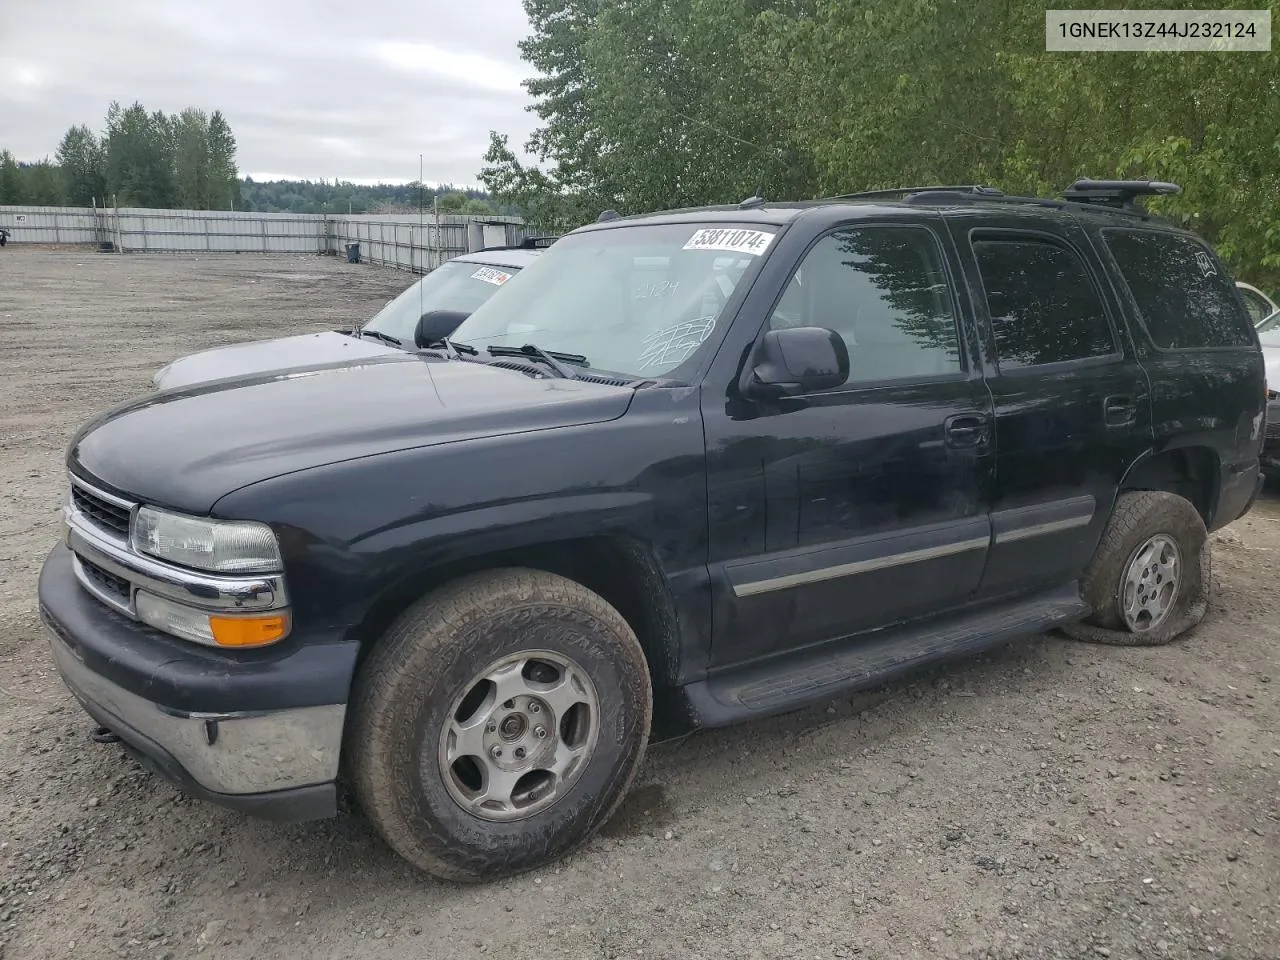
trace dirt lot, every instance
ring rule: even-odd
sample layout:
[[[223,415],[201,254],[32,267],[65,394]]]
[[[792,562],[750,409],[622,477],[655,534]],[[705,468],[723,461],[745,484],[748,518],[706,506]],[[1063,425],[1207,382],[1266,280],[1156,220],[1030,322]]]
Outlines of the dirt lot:
[[[0,258],[0,804],[0,954],[7,960],[62,957],[219,958],[621,957],[846,958],[955,957],[1280,957],[1280,657],[1274,564],[1280,556],[1280,501],[1269,499],[1215,538],[1216,599],[1208,621],[1187,640],[1165,649],[1109,649],[1045,637],[821,708],[653,748],[632,796],[599,839],[559,866],[487,887],[456,888],[414,875],[352,813],[332,822],[281,828],[188,800],[110,747],[90,741],[90,725],[53,673],[35,608],[38,567],[56,536],[64,446],[75,427],[94,412],[143,390],[150,372],[174,357],[208,345],[335,326],[370,313],[410,281],[406,276],[322,258],[167,258],[10,248]]]

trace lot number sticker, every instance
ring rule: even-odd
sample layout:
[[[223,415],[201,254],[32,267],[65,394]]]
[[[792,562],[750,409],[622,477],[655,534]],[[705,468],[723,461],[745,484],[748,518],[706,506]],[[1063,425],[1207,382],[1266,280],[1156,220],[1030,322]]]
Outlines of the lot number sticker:
[[[743,229],[710,228],[698,230],[684,246],[684,250],[701,250],[728,251],[759,256],[766,251],[774,236],[773,232]]]
[[[473,279],[477,279],[492,284],[500,286],[509,280],[512,275],[491,267],[482,267],[470,276]]]

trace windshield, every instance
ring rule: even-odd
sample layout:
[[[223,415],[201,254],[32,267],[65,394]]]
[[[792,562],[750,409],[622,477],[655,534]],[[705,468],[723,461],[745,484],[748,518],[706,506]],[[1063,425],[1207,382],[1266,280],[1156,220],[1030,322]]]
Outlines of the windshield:
[[[423,313],[432,310],[451,310],[469,313],[477,308],[520,270],[516,267],[506,266],[501,267],[454,260],[445,263],[412,285],[389,303],[366,324],[363,329],[389,335],[412,347],[417,322]]]
[[[1269,345],[1280,345],[1280,311],[1275,311],[1259,323],[1256,329],[1263,341]]]
[[[526,270],[519,285],[499,292],[456,329],[452,340],[477,347],[535,345],[541,349],[585,356],[590,367],[628,377],[661,377],[693,358],[711,338],[729,298],[744,274],[767,250],[774,236],[773,229],[685,224],[631,225],[563,237]]]

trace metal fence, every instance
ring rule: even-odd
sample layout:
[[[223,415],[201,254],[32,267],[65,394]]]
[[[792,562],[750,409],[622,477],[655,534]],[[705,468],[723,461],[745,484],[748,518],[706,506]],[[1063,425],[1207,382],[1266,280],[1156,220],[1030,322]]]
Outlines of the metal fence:
[[[330,215],[180,210],[0,206],[0,229],[8,230],[10,243],[94,245],[98,250],[126,253],[197,253],[346,254],[348,244],[358,244],[360,260],[422,274],[454,256],[484,247],[519,243],[525,233],[520,218],[447,215],[438,216]]]

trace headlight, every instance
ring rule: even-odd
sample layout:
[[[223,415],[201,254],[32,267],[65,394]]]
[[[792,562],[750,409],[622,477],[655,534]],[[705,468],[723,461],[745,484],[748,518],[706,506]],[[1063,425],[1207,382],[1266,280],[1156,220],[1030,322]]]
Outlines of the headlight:
[[[264,524],[244,521],[219,521],[183,516],[144,506],[139,509],[133,523],[132,535],[134,548],[142,553],[180,565],[217,573],[278,572],[283,568],[278,542],[272,530]]]

